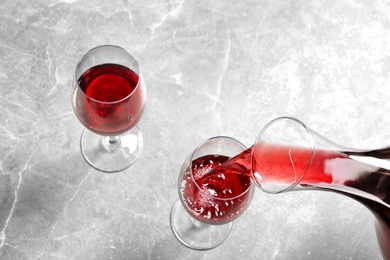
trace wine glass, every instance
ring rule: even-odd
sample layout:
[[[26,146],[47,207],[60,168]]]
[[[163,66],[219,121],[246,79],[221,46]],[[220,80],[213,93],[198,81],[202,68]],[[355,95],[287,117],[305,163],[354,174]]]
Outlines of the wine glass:
[[[220,172],[214,176],[209,176],[210,170],[220,165],[232,157],[240,153],[246,149],[243,144],[232,138],[220,136],[209,139],[196,148],[193,152],[184,162],[180,170],[178,182],[179,199],[173,204],[170,217],[171,227],[174,234],[180,242],[190,248],[200,250],[205,250],[214,248],[223,243],[230,233],[234,220],[238,218],[249,206],[254,193],[254,184],[249,176],[232,173],[228,171]]]
[[[143,147],[143,136],[137,125],[141,117],[146,98],[146,87],[137,60],[124,49],[113,45],[102,45],[89,50],[78,63],[75,72],[72,89],[72,103],[73,109],[78,119],[85,127],[81,137],[81,151],[87,162],[96,169],[106,172],[115,172],[123,170],[131,166],[137,159]]]

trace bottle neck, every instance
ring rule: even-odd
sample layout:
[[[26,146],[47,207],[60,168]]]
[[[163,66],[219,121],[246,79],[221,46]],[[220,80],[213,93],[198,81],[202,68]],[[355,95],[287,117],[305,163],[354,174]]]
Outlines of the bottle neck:
[[[336,192],[343,194],[358,200],[362,198],[361,202],[371,201],[390,209],[390,161],[384,158],[389,149],[385,150],[381,150],[364,152],[348,151],[344,152],[319,150],[315,150],[307,170],[299,183],[292,189],[317,189]]]

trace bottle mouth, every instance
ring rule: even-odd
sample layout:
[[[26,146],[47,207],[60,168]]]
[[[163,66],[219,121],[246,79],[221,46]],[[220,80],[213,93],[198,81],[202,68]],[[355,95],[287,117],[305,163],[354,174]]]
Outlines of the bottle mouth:
[[[299,184],[305,175],[308,169],[313,157],[315,145],[313,135],[310,129],[302,122],[295,118],[286,116],[277,118],[269,122],[260,132],[253,147],[251,156],[252,176],[255,183],[264,192],[276,194],[291,190]]]

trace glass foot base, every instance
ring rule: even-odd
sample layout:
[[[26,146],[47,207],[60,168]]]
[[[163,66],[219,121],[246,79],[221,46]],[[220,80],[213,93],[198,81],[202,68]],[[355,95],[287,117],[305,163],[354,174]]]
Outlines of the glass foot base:
[[[217,247],[223,243],[229,235],[231,231],[233,224],[232,222],[227,224],[221,225],[213,225],[205,224],[196,220],[190,216],[183,206],[179,199],[173,205],[171,210],[170,219],[171,227],[174,234],[179,241],[186,246],[192,249],[199,250],[208,250]]]
[[[86,129],[83,132],[80,143],[82,153],[85,159],[90,165],[98,170],[105,172],[118,172],[126,169],[135,163],[139,156],[143,146],[143,140],[142,133],[136,125],[130,131],[125,133],[125,134],[113,137],[103,136],[98,135]]]

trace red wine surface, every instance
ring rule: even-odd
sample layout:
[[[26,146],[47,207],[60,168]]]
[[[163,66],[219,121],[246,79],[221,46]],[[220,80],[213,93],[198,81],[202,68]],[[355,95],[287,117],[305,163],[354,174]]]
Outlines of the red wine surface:
[[[78,85],[80,89],[76,89],[76,112],[81,122],[90,130],[102,135],[117,135],[128,131],[139,119],[145,100],[144,88],[139,85],[140,78],[135,72],[124,66],[116,64],[102,64],[91,68],[84,73],[78,80]]]
[[[252,184],[250,177],[243,175],[239,175],[228,172],[221,172],[208,182],[202,182],[202,177],[211,170],[229,159],[229,157],[218,155],[208,155],[192,161],[192,177],[188,168],[180,181],[180,196],[185,207],[190,214],[196,219],[202,222],[212,224],[224,224],[232,221],[241,215],[244,210],[248,207],[253,194],[252,190],[249,190]]]

